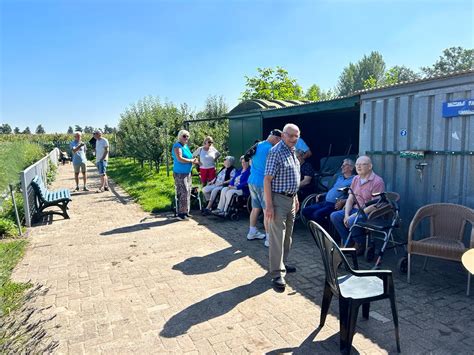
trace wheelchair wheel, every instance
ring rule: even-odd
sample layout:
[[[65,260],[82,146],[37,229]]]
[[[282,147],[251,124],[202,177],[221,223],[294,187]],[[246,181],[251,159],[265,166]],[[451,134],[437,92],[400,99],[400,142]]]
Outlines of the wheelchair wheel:
[[[302,212],[304,208],[313,204],[317,203],[316,196],[317,198],[317,194],[314,193],[307,196],[303,201],[300,206],[300,210],[299,213],[300,219],[305,226],[308,222],[308,220],[304,217],[303,212]]]
[[[237,221],[241,218],[240,217],[238,213],[233,213],[230,215],[230,219],[233,221]]]
[[[398,264],[398,269],[401,274],[407,274],[408,270],[408,258],[406,257],[402,257],[404,258],[399,259]]]

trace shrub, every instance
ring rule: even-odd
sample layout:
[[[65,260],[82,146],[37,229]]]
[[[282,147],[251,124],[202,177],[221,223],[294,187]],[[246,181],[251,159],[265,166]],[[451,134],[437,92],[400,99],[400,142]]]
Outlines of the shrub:
[[[0,218],[0,236],[7,237],[12,237],[17,235],[17,228],[14,222],[9,219],[5,218]]]

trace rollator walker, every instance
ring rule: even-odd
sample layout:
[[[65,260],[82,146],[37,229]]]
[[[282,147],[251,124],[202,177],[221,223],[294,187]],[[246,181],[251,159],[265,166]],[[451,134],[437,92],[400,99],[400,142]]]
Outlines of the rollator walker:
[[[355,221],[349,231],[348,237],[343,246],[347,247],[353,235],[357,232],[357,228],[362,228],[365,232],[366,240],[365,257],[368,262],[372,262],[376,256],[375,239],[382,239],[382,247],[378,250],[377,257],[375,262],[374,269],[380,266],[384,254],[387,249],[393,249],[397,255],[397,248],[406,245],[406,242],[396,242],[393,234],[395,229],[399,228],[400,220],[398,200],[399,200],[399,194],[394,192],[381,192],[372,194],[375,199],[368,202],[365,207],[375,205],[375,209],[368,214],[365,213],[356,196],[350,187],[340,188],[340,191],[349,192],[353,194],[358,209]],[[384,237],[376,237],[372,235],[376,233],[382,234]]]

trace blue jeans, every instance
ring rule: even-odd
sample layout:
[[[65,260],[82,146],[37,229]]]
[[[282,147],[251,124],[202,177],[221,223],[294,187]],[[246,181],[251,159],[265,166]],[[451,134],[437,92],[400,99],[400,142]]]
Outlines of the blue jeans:
[[[306,207],[302,211],[302,213],[305,218],[309,220],[312,220],[324,227],[327,223],[326,219],[331,213],[335,211],[335,204],[327,201],[323,201]]]
[[[330,219],[337,231],[342,241],[343,246],[348,238],[350,227],[353,225],[357,215],[356,216],[357,209],[352,209],[350,212],[351,216],[348,221],[349,227],[348,229],[344,224],[345,209],[344,209],[331,213]],[[365,229],[357,227],[353,229],[351,237],[352,240],[360,244],[364,243],[365,239]]]
[[[96,163],[99,173],[99,175],[106,175],[107,161],[105,160],[101,160]]]

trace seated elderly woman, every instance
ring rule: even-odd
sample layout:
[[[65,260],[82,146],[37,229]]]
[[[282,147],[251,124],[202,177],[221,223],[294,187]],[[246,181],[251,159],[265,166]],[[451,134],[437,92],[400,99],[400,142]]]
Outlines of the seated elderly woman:
[[[244,156],[240,156],[240,161],[243,169],[238,169],[233,179],[230,181],[229,186],[222,189],[217,209],[213,211],[213,215],[214,214],[222,216],[226,216],[232,196],[235,195],[241,196],[245,194],[249,196],[248,180],[250,173],[249,162],[245,161]]]
[[[224,161],[224,167],[218,172],[216,177],[208,183],[208,185],[204,186],[202,190],[205,198],[208,202],[207,207],[203,210],[203,214],[208,214],[211,212],[212,206],[214,202],[219,191],[228,185],[231,180],[235,175],[235,170],[234,166],[235,158],[232,156],[227,156]]]

